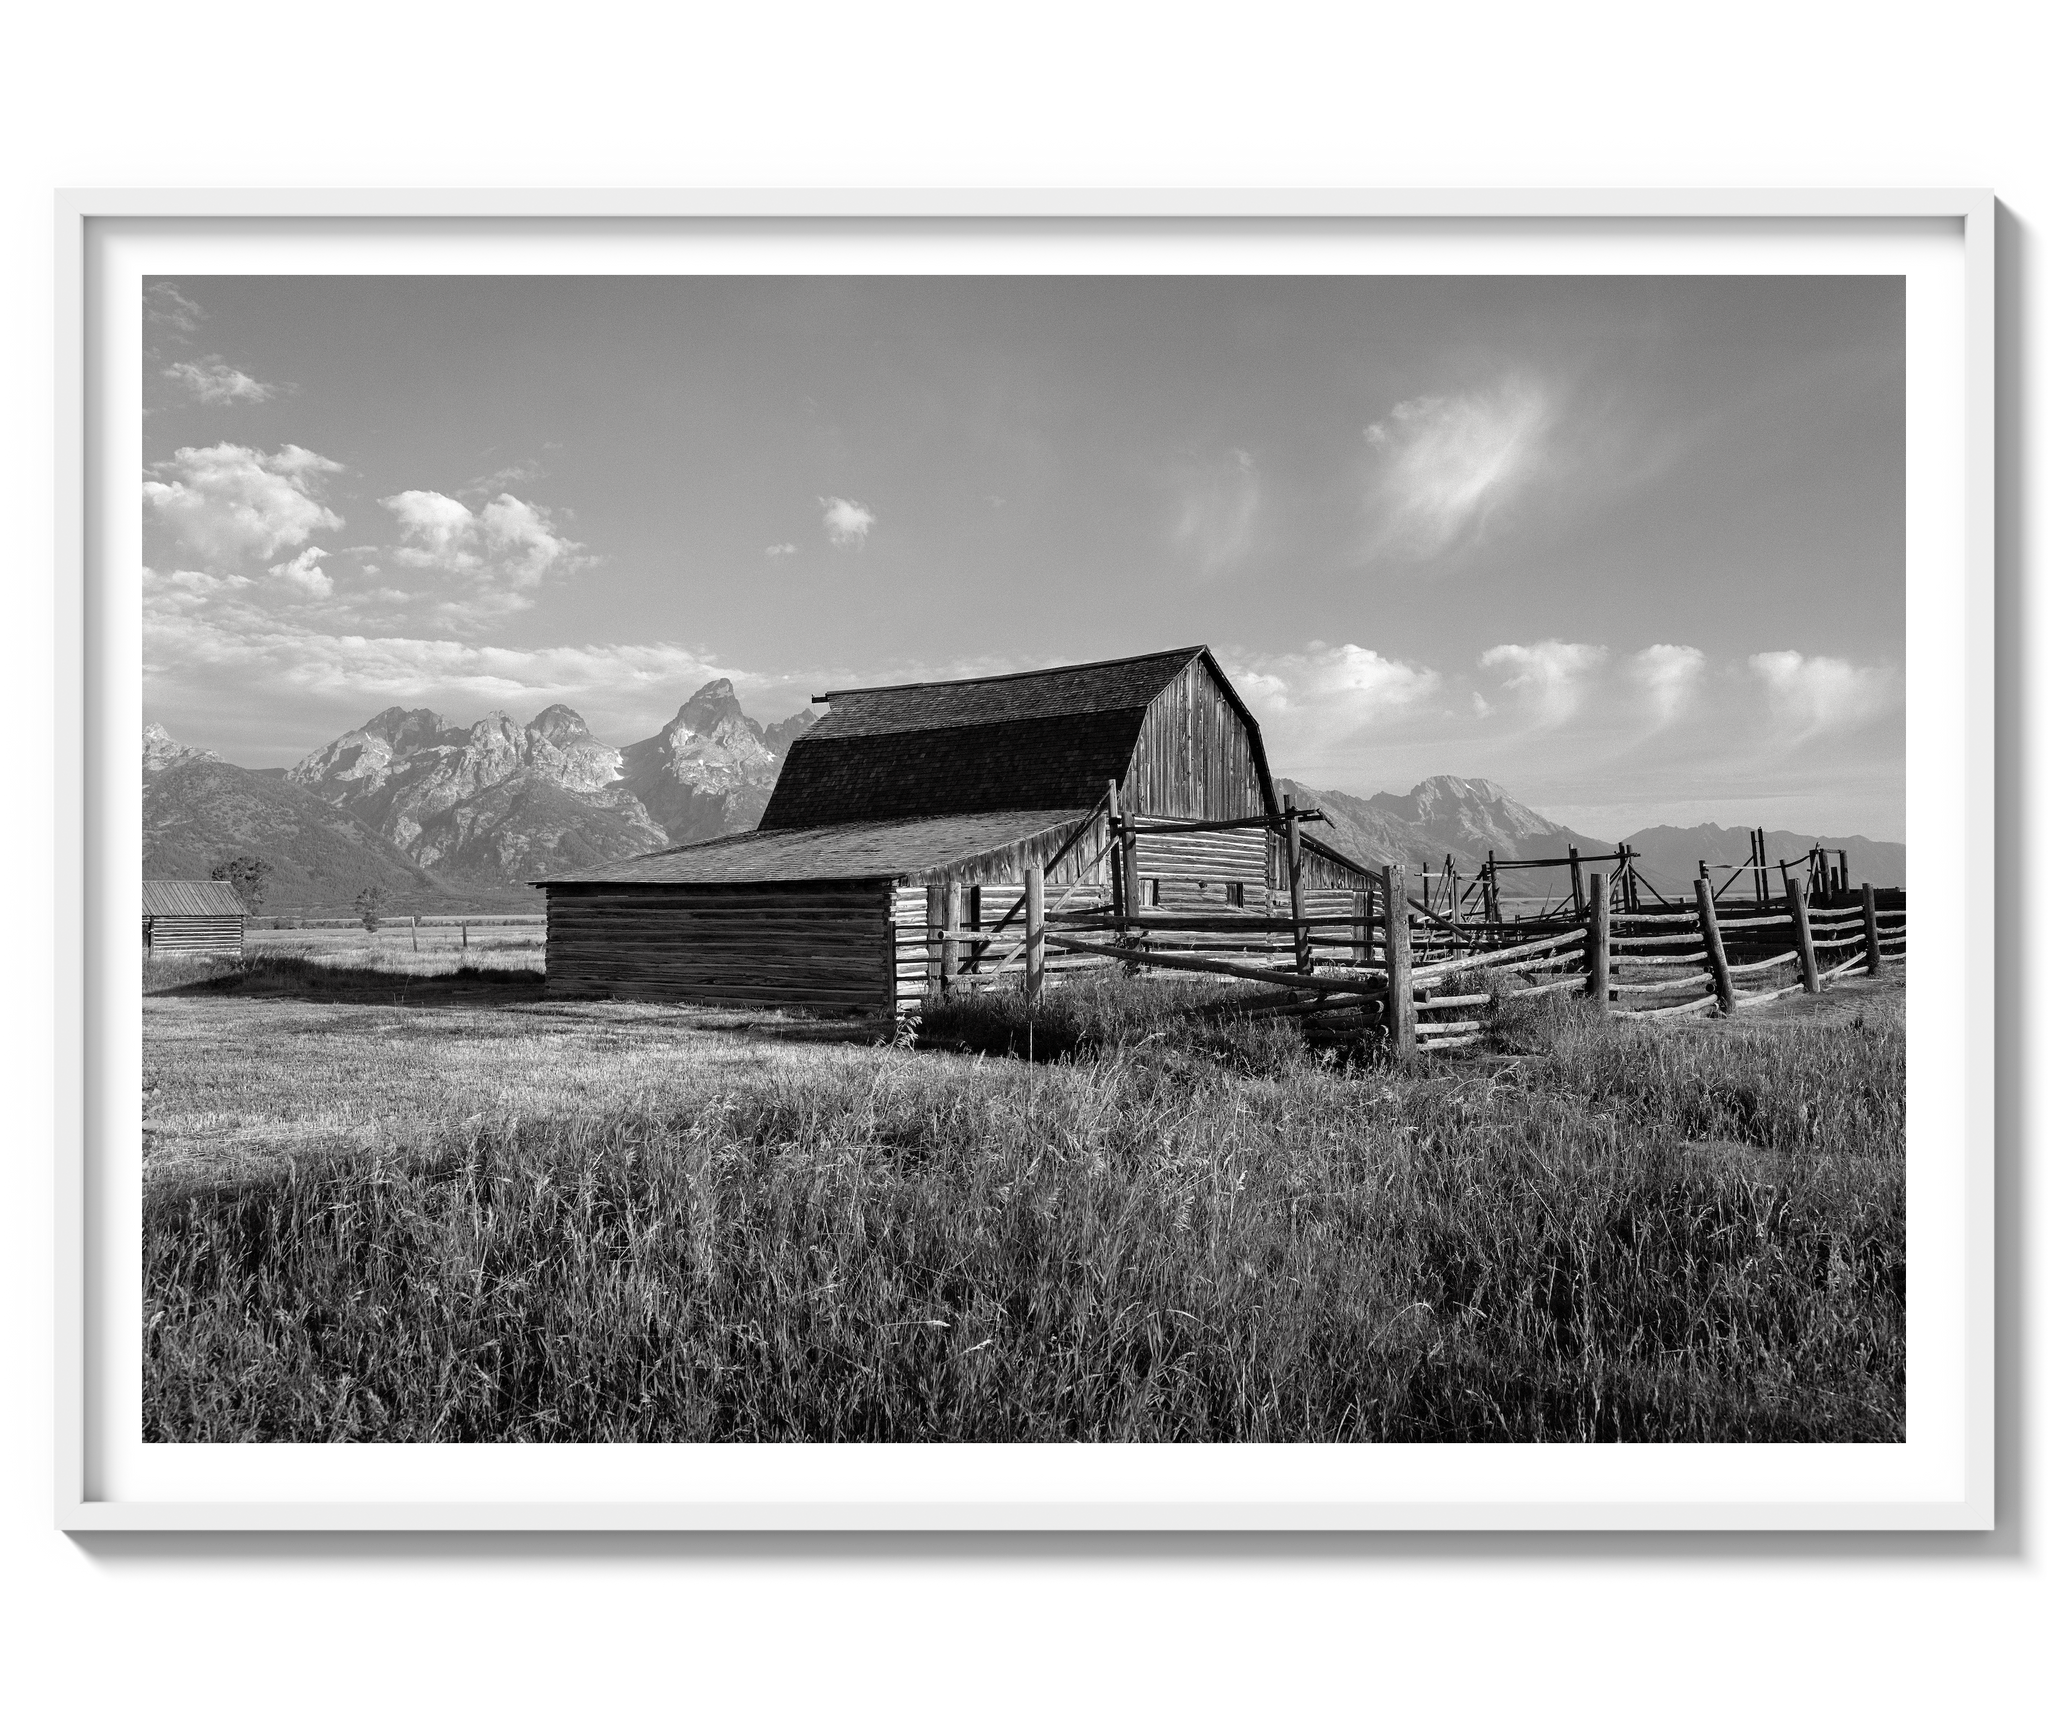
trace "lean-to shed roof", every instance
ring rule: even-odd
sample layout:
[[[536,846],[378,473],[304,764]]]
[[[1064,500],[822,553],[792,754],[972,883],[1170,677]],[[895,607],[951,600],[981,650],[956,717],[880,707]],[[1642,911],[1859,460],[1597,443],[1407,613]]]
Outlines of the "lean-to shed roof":
[[[899,878],[915,880],[1018,848],[1025,862],[1041,862],[1092,812],[1091,806],[1048,810],[852,822],[799,829],[758,829],[546,878],[541,885],[712,885]]]
[[[190,916],[246,916],[247,910],[232,885],[223,881],[169,881],[143,880],[142,914],[147,917]]]
[[[790,747],[762,829],[790,829],[848,822],[1093,805],[1109,779],[1123,777],[1149,705],[1205,648],[1191,646],[1143,656],[980,679],[839,690],[823,695],[830,712]]]

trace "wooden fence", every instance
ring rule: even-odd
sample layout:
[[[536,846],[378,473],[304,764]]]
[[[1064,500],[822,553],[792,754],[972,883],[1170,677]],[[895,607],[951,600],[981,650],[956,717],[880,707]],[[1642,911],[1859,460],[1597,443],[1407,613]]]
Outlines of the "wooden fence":
[[[1904,891],[1838,890],[1810,900],[1803,878],[1787,876],[1782,898],[1723,902],[1703,876],[1690,904],[1633,904],[1603,870],[1583,873],[1580,915],[1569,924],[1550,914],[1518,920],[1461,921],[1411,900],[1403,867],[1389,867],[1339,901],[1295,891],[1288,914],[1119,912],[1104,888],[1077,883],[1048,904],[1041,872],[1006,891],[984,890],[979,907],[989,931],[964,925],[952,894],[903,938],[923,964],[930,996],[995,984],[1021,984],[1028,996],[1074,972],[1120,969],[1166,977],[1206,974],[1251,987],[1228,1005],[1244,1012],[1314,1014],[1334,1026],[1384,1034],[1398,1053],[1459,1048],[1479,1040],[1493,1004],[1490,979],[1513,977],[1518,996],[1576,990],[1606,1011],[1657,1022],[1756,1007],[1797,990],[1816,994],[1846,971],[1874,972],[1905,955]]]

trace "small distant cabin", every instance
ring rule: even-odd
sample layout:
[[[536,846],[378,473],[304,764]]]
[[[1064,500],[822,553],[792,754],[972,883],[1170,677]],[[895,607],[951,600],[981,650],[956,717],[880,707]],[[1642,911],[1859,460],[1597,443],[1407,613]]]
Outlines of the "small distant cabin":
[[[243,952],[247,909],[231,884],[223,881],[143,881],[142,929],[144,950],[153,953],[221,953],[239,955]]]
[[[996,677],[831,691],[815,699],[829,711],[792,745],[758,829],[547,878],[547,993],[562,997],[614,997],[726,1005],[861,1010],[914,1006],[935,973],[936,947],[925,939],[950,902],[962,929],[997,925],[1021,897],[1027,867],[1044,867],[1048,903],[1072,910],[1109,905],[1115,866],[1109,820],[1111,783],[1132,838],[1131,906],[1265,915],[1288,896],[1281,817],[1258,725],[1207,647],[1193,646],[1155,654]],[[1321,843],[1303,840],[1302,880],[1311,910],[1347,909],[1367,880],[1363,869]]]

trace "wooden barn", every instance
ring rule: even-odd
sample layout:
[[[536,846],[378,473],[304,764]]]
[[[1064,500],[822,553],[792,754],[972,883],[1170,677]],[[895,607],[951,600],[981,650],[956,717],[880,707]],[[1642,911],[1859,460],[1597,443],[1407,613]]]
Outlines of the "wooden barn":
[[[830,710],[792,747],[758,829],[546,879],[549,994],[855,1010],[913,1005],[953,963],[932,936],[942,923],[964,930],[994,929],[1015,918],[1029,867],[1043,868],[1045,890],[1069,910],[1110,904],[1263,915],[1289,893],[1285,830],[1257,724],[1206,647],[983,679],[839,690],[819,697]],[[1366,874],[1331,848],[1301,841],[1300,877],[1312,900],[1357,900]]]
[[[153,953],[222,953],[239,955],[243,952],[246,909],[232,885],[223,881],[143,881],[142,925],[144,950]]]

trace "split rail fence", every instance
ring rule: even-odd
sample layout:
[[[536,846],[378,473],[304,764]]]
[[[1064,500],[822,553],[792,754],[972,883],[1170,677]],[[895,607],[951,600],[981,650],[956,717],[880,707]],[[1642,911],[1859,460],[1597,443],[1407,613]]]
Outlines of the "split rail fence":
[[[1290,805],[1283,821],[1290,884],[1288,912],[1153,912],[1123,908],[1131,835],[1143,825],[1111,826],[1108,881],[1087,877],[1048,896],[1044,868],[1029,870],[1022,887],[935,888],[926,925],[903,927],[898,966],[922,960],[927,997],[1019,983],[1034,998],[1048,982],[1090,971],[1227,978],[1247,988],[1215,1004],[1234,1013],[1301,1015],[1340,1032],[1382,1035],[1398,1054],[1469,1047],[1483,1036],[1494,1002],[1490,981],[1511,978],[1520,997],[1576,990],[1603,1010],[1653,1022],[1712,1012],[1727,1016],[1800,990],[1814,995],[1848,971],[1874,973],[1905,956],[1905,893],[1865,886],[1810,894],[1805,879],[1786,870],[1783,896],[1720,900],[1704,867],[1690,903],[1643,903],[1624,870],[1574,868],[1580,913],[1465,920],[1414,900],[1404,867],[1384,867],[1351,892],[1301,888],[1297,813]]]

